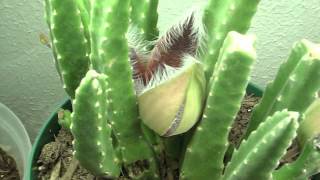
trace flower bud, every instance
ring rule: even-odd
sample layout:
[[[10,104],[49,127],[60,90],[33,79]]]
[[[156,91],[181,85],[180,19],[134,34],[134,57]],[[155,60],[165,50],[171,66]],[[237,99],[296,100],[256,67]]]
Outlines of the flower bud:
[[[166,69],[165,72],[160,73],[160,78],[155,75],[155,78],[160,82],[153,82],[157,80],[152,80],[149,84],[138,97],[140,115],[144,123],[151,129],[162,136],[170,136],[186,132],[197,122],[202,111],[204,100],[206,84],[203,68],[201,64],[190,56],[183,59],[184,65],[180,68],[174,71]]]

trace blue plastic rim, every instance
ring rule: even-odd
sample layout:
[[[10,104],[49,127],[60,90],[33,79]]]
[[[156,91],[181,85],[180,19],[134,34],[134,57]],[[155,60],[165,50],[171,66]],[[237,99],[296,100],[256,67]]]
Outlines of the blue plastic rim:
[[[41,129],[36,139],[32,148],[30,156],[26,173],[26,179],[24,180],[36,180],[38,175],[37,168],[37,163],[36,163],[41,152],[43,146],[48,143],[53,141],[54,140],[54,136],[57,135],[58,131],[60,130],[60,126],[58,123],[58,118],[57,113],[59,109],[64,108],[62,109],[67,109],[71,111],[72,109],[71,101],[69,100],[70,99],[66,100],[59,106],[55,112],[54,111]],[[261,97],[263,93],[262,89],[255,85],[251,84],[250,83],[247,89],[247,94],[254,94],[257,96]]]

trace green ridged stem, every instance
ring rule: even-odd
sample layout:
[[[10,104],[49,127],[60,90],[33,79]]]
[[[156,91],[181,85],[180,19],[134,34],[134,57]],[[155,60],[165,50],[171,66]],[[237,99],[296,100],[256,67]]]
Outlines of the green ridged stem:
[[[248,129],[245,137],[248,137],[250,133],[257,128],[260,122],[264,121],[266,117],[279,110],[286,108],[293,111],[303,113],[316,97],[316,93],[320,88],[320,46],[306,40],[302,40],[294,45],[294,46],[288,60],[281,65],[274,81],[268,85],[260,102],[253,110]]]
[[[53,44],[52,39],[53,41],[53,36],[51,30],[51,15],[52,17],[51,11],[52,13],[51,8],[50,1],[48,0],[43,1],[46,3],[44,3],[45,9],[45,18],[50,31],[49,34],[50,35],[51,47],[53,54],[54,59],[53,59],[55,66],[56,69],[59,75],[61,81],[62,81],[62,77],[61,73],[57,60],[57,55],[55,47]]]
[[[109,1],[95,0],[91,5],[92,8],[90,12],[90,21],[89,25],[90,33],[90,44],[91,46],[90,59],[92,66],[97,72],[102,73],[103,71],[103,65],[104,61],[103,61],[100,53],[102,52],[101,48],[102,42],[104,39],[104,26],[103,28],[105,18],[104,17],[104,12],[107,7],[109,7]]]
[[[139,122],[136,96],[133,83],[132,74],[132,69],[128,53],[128,46],[126,37],[129,21],[129,0],[110,0],[103,3],[104,9],[102,12],[103,19],[102,29],[102,42],[99,51],[103,66],[102,71],[109,77],[108,82],[109,83],[110,99],[111,103],[110,108],[112,109],[111,122],[118,144],[117,150],[121,152],[122,158],[122,162],[126,165],[134,163],[138,161],[148,161],[150,169],[145,171],[145,176],[152,176],[152,178],[158,178],[156,160],[155,162],[153,151],[144,138],[140,128],[141,120]]]
[[[292,75],[290,80],[288,84],[284,90],[282,95],[277,98],[278,102],[275,106],[272,111],[274,111],[288,107],[288,109],[293,111],[304,112],[315,99],[317,97],[317,93],[320,88],[320,45],[318,50],[319,50],[318,54],[313,54],[313,52],[310,52],[304,56],[303,56],[301,61],[296,68]]]
[[[268,84],[261,100],[260,99],[260,103],[255,106],[252,115],[246,135],[246,137],[248,137],[251,131],[252,131],[258,127],[259,123],[263,121],[269,115],[273,105],[276,103],[276,100],[286,84],[286,81],[288,81],[288,78],[299,62],[304,54],[307,52],[308,47],[308,43],[305,43],[305,41],[301,41],[296,43],[295,43],[292,49],[289,57],[288,60],[281,65],[275,78],[272,82]]]
[[[51,28],[51,11],[52,13],[51,8],[50,0],[45,0],[44,3],[45,14],[43,15],[45,15],[45,19],[47,24],[50,30]]]
[[[80,14],[82,23],[83,25],[84,34],[88,43],[88,47],[90,47],[90,38],[89,31],[90,15],[88,9],[90,7],[89,4],[89,0],[75,0],[76,3],[79,10],[78,14],[79,13]],[[90,52],[90,49],[89,50]]]
[[[205,66],[206,74],[208,80],[211,76],[215,65],[218,59],[221,47],[225,38],[230,31],[236,31],[240,33],[246,33],[250,26],[251,20],[256,11],[258,3],[261,1],[259,0],[210,0],[207,5],[204,12],[203,19],[203,23],[207,32],[206,43],[204,49],[206,50],[202,58],[204,62]]]
[[[320,98],[318,98],[309,106],[304,115],[305,115],[300,124],[300,126],[298,130],[298,138],[300,146],[303,147],[306,142],[310,139],[314,138],[316,135],[320,134]]]
[[[51,9],[50,25],[50,29],[52,36],[53,46],[56,52],[57,60],[58,64],[61,74],[64,88],[71,98],[74,98],[75,89],[77,88],[81,80],[85,75],[88,70],[89,62],[88,50],[89,51],[88,43],[85,37],[84,32],[83,26],[76,3],[74,1],[54,0],[49,0],[49,4]]]
[[[77,159],[83,167],[96,175],[99,175],[111,177],[118,177],[120,173],[119,161],[115,154],[113,147],[111,135],[112,130],[111,125],[107,122],[110,117],[107,109],[109,109],[109,104],[107,100],[109,90],[105,75],[98,74],[94,70],[90,70],[83,79],[76,91],[76,95],[73,104],[72,123],[70,126],[74,139],[73,146],[75,151],[74,154]]]
[[[285,110],[277,112],[272,116],[267,119],[269,120],[262,123],[255,132],[250,135],[247,141],[242,142],[238,150],[234,152],[234,153],[230,162],[227,166],[224,173],[223,180],[247,180],[252,179],[267,180],[272,179],[272,171],[276,168],[281,157],[285,154],[287,149],[296,135],[296,131],[298,127],[298,123],[299,113]]]
[[[89,15],[90,15],[91,7],[91,6],[93,2],[93,0],[76,0],[80,2],[78,3],[81,4],[81,8],[87,12],[88,14]],[[89,17],[88,21],[90,19]]]
[[[320,141],[319,136],[309,140],[304,147],[303,151],[302,151],[297,160],[289,164],[286,164],[278,170],[274,171],[273,174],[273,179],[276,180],[292,180],[290,179],[299,180],[309,179],[311,176],[316,174],[320,172]]]
[[[69,110],[60,109],[58,112],[58,121],[59,125],[68,130],[70,130],[70,126],[72,122],[71,113]]]
[[[198,125],[192,138],[187,148],[181,172],[181,179],[192,180],[205,179],[209,177],[217,180],[221,177],[223,169],[223,161],[224,155],[228,147],[228,134],[233,121],[240,107],[242,99],[244,96],[247,85],[249,81],[249,75],[256,57],[256,54],[254,46],[254,38],[251,36],[242,35],[235,32],[230,32],[225,40],[219,60],[219,66],[216,66],[215,72],[213,76],[214,79],[210,89],[209,95],[203,116],[201,121]],[[195,166],[195,163],[204,164],[200,166]]]
[[[143,34],[144,40],[151,41],[157,39],[159,32],[158,27],[157,29],[158,14],[157,12],[158,0],[131,0],[131,21],[133,25],[137,27],[139,31]]]

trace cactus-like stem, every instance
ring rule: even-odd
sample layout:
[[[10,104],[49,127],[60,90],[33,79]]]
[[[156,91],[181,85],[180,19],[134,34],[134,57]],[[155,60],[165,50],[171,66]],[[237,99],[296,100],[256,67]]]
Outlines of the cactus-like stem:
[[[122,156],[122,162],[125,164],[130,164],[139,161],[147,161],[151,172],[156,173],[156,164],[153,153],[151,149],[143,137],[140,127],[140,122],[138,116],[138,111],[132,76],[132,69],[128,53],[128,46],[126,36],[129,20],[129,0],[111,0],[107,1],[101,0],[97,0],[96,3],[100,2],[102,11],[99,12],[103,18],[103,22],[100,26],[100,30],[96,31],[98,38],[101,38],[101,44],[98,44],[98,51],[100,58],[102,67],[100,70],[108,76],[110,99],[110,107],[112,110],[112,114],[110,119],[118,144],[117,148]],[[159,176],[156,174],[152,174],[152,175]],[[99,5],[93,5],[94,7]]]
[[[90,15],[91,8],[92,2],[91,0],[76,0],[80,2],[77,3],[82,5],[80,5],[82,10],[86,11],[86,14]],[[90,20],[90,19],[91,18],[87,19]]]
[[[45,14],[43,15],[45,15],[45,19],[47,24],[49,28],[50,31],[51,28],[51,18],[52,14],[50,13],[52,13],[51,9],[51,5],[50,0],[45,0],[44,3]]]
[[[266,117],[272,114],[276,111],[281,110],[285,108],[302,113],[306,110],[308,106],[312,103],[316,96],[315,96],[320,87],[320,46],[303,39],[302,41],[295,44],[288,60],[283,64],[281,65],[274,81],[268,85],[260,103],[254,108],[246,135],[247,138],[251,131],[255,130],[258,126],[260,122],[264,121]]]
[[[133,25],[137,27],[140,32],[143,36],[145,40],[150,41],[152,41],[156,39],[159,33],[159,31],[157,27],[158,16],[157,9],[158,4],[158,0],[132,0],[131,3],[131,21]]]
[[[55,66],[56,69],[59,75],[61,81],[62,81],[62,77],[61,73],[57,60],[57,55],[55,46],[53,46],[52,39],[53,41],[53,36],[51,31],[49,32],[50,36],[50,42],[51,40],[50,46],[52,50],[54,59],[53,59]],[[47,24],[49,28],[50,31],[51,29],[51,18],[52,14],[50,1],[49,0],[45,0],[44,7],[45,5],[45,17]]]
[[[241,144],[238,150],[234,154],[230,162],[227,166],[224,173],[223,180],[243,180],[254,179],[265,180],[272,179],[272,171],[276,168],[281,157],[285,154],[286,150],[290,145],[292,141],[296,135],[296,131],[298,127],[298,123],[299,113],[282,110],[284,111],[277,112],[266,121],[260,125],[258,129],[245,141]]]
[[[273,111],[279,110],[287,107],[290,110],[301,112],[305,112],[305,111],[315,99],[317,97],[317,93],[320,87],[320,45],[317,50],[319,52],[310,52],[310,54],[306,54],[302,59],[302,60],[296,68],[294,73],[292,74],[291,79],[292,84],[289,83],[283,91],[283,95],[278,97],[278,102],[272,110]]]
[[[224,154],[228,147],[228,134],[233,121],[241,104],[249,79],[249,75],[254,61],[256,57],[254,46],[254,37],[242,35],[235,32],[230,32],[225,40],[219,60],[219,66],[216,66],[215,72],[213,76],[214,80],[211,86],[209,95],[203,116],[187,148],[182,168],[182,172],[181,179],[205,179],[209,177],[212,179],[218,179],[222,176]],[[193,166],[196,162],[200,163],[207,162],[211,162],[203,166]]]
[[[320,172],[320,136],[318,136],[311,139],[309,139],[306,143],[303,150],[299,156],[298,159],[293,162],[289,164],[286,164],[278,170],[274,171],[273,174],[273,179],[276,180],[287,180],[291,179],[298,180],[303,180],[307,179],[311,176],[316,174]]]
[[[70,130],[70,126],[72,122],[71,113],[69,110],[60,109],[62,110],[59,110],[57,114],[58,114],[58,123],[64,128],[68,130]]]
[[[210,0],[205,10],[203,18],[203,23],[207,32],[206,42],[204,48],[206,53],[203,56],[203,60],[205,64],[205,69],[207,73],[207,78],[210,78],[214,69],[214,67],[218,59],[220,50],[223,44],[223,42],[229,31],[236,31],[240,33],[245,33],[249,28],[251,20],[256,11],[259,0]]]
[[[308,140],[313,138],[319,134],[320,134],[320,98],[318,98],[309,106],[305,113],[305,115],[302,121],[298,130],[298,138],[300,146],[303,147],[304,145]]]
[[[89,28],[90,18],[89,9],[90,5],[88,0],[75,0],[76,3],[79,10],[80,16],[81,16],[81,20],[83,25],[83,29],[85,37],[88,42],[88,47],[90,47],[90,41]],[[90,52],[90,49],[89,50]]]
[[[75,99],[73,103],[72,124],[70,125],[71,131],[74,137],[74,143],[75,156],[79,161],[81,165],[96,175],[101,175],[111,177],[118,177],[120,172],[119,163],[114,151],[111,135],[112,130],[111,125],[107,122],[109,118],[109,112],[105,109],[109,109],[109,105],[107,100],[109,89],[106,80],[107,76],[98,74],[94,70],[90,70],[83,79],[80,85],[77,89]]]
[[[55,51],[58,64],[61,74],[64,88],[71,98],[74,98],[75,89],[77,88],[81,80],[85,75],[88,70],[89,62],[89,58],[88,53],[89,49],[87,40],[84,34],[84,29],[78,7],[74,1],[52,0],[48,1],[51,12],[52,13],[48,13],[50,20],[50,29],[52,36],[53,46]]]
[[[102,60],[101,53],[102,52],[101,47],[102,41],[106,39],[102,38],[104,37],[104,29],[103,24],[104,26],[104,19],[105,21],[103,14],[107,7],[109,2],[105,1],[98,0],[93,2],[91,5],[90,18],[89,30],[90,28],[90,44],[91,46],[90,59],[92,67],[98,72],[101,73],[103,72],[103,65],[104,61]]]

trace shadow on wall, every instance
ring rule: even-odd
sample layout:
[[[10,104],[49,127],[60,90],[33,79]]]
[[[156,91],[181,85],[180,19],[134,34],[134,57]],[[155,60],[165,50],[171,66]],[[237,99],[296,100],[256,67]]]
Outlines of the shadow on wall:
[[[65,98],[65,94],[60,84],[52,59],[51,50],[39,42],[39,33],[43,32],[46,33],[47,28],[43,16],[43,8],[42,1],[38,0],[25,1],[15,0],[2,0],[0,4],[0,52],[1,56],[0,61],[0,75],[1,79],[0,88],[0,102],[7,105],[21,120],[24,124],[32,140],[34,139],[43,122],[56,107],[60,101]]]

